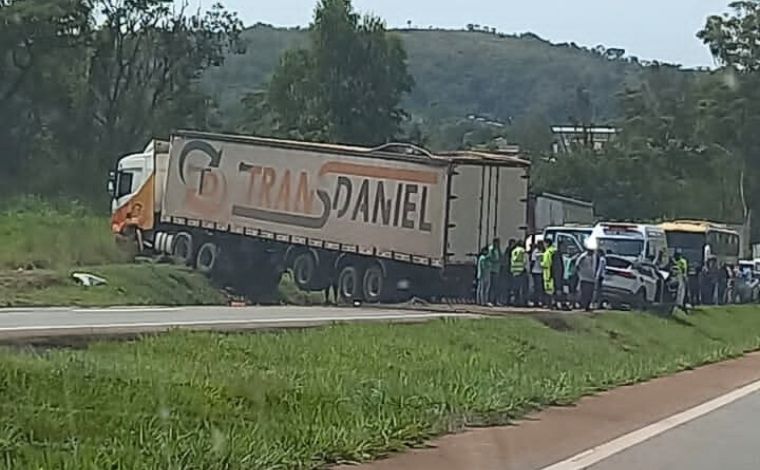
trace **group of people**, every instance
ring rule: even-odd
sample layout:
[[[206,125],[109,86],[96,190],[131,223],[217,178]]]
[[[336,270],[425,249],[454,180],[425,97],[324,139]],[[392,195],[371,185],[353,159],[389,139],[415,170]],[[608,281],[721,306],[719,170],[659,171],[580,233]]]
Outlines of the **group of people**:
[[[551,239],[536,242],[527,252],[522,242],[513,239],[509,241],[505,249],[501,249],[501,241],[497,237],[489,246],[482,249],[477,260],[477,289],[476,300],[479,305],[490,306],[494,305],[523,307],[530,306],[542,306],[553,309],[569,310],[577,305],[590,312],[594,303],[598,304],[606,266],[606,259],[603,250],[587,250],[575,259],[570,259],[561,255]]]
[[[736,281],[744,275],[738,266],[727,265],[720,265],[715,257],[709,257],[701,268],[690,274],[687,295],[688,301],[693,305],[722,305],[731,303],[736,296],[735,291]]]

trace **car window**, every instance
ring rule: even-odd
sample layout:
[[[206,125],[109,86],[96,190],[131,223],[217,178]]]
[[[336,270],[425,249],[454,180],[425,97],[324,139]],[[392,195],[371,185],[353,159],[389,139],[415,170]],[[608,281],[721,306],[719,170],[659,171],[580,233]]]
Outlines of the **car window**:
[[[607,266],[610,267],[622,269],[627,269],[631,267],[632,263],[625,259],[619,257],[613,256],[607,256]]]
[[[573,257],[580,253],[580,249],[578,246],[577,241],[574,237],[564,234],[557,234],[558,244],[558,248],[561,253],[568,256]]]

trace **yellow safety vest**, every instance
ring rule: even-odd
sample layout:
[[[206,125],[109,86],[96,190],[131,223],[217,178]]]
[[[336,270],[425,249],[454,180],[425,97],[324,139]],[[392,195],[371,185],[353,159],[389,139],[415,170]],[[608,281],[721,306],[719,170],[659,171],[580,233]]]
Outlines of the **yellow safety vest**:
[[[687,277],[688,275],[688,263],[686,259],[684,258],[680,258],[682,259],[676,261],[676,265],[679,271],[679,274],[683,277]]]
[[[555,286],[551,271],[552,268],[553,258],[556,252],[556,248],[553,245],[545,250],[542,257],[541,264],[543,271],[544,290],[546,294],[552,295],[554,294]]]
[[[511,254],[511,273],[514,275],[518,275],[525,271],[526,266],[525,253],[524,248],[518,246],[514,248]]]

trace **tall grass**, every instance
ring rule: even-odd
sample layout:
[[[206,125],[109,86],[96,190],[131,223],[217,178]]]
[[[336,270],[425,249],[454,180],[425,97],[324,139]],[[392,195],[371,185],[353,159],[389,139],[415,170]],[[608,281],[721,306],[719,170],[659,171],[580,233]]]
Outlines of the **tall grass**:
[[[90,288],[85,288],[76,283],[70,276],[70,270],[55,271],[41,270],[0,273],[0,307],[59,306],[75,306],[178,305],[221,305],[226,303],[226,297],[201,275],[176,266],[146,264],[142,265],[117,264],[91,267],[87,267],[86,271],[102,277],[108,281],[107,285]]]
[[[503,424],[533,409],[551,404],[572,402],[584,394],[731,357],[760,346],[760,316],[756,309],[739,307],[707,311],[677,322],[645,315],[608,313],[595,318],[564,316],[543,319],[551,328],[533,319],[519,318],[472,321],[440,321],[423,325],[353,325],[273,334],[235,335],[181,332],[128,344],[102,343],[80,351],[63,350],[38,352],[0,351],[0,461],[9,468],[171,468],[194,469],[225,468],[314,468],[339,460],[365,460],[471,424]]]
[[[16,199],[0,208],[0,269],[32,268],[53,269],[73,266],[92,265],[127,261],[129,254],[117,246],[111,234],[108,219],[105,214],[93,214],[82,206],[75,203],[51,203],[32,198]]]

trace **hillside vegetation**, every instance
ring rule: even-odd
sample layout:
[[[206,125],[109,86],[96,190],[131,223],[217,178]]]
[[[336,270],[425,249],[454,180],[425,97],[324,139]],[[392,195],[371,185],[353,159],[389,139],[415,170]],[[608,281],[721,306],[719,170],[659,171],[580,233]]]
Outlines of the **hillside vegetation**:
[[[553,121],[564,122],[579,115],[576,108],[578,88],[587,88],[590,92],[595,118],[599,121],[609,120],[617,115],[616,95],[627,81],[636,81],[645,68],[633,61],[612,60],[601,54],[572,44],[556,45],[530,34],[518,37],[477,31],[435,30],[400,30],[393,33],[401,36],[409,58],[409,69],[417,84],[404,105],[415,115],[431,118],[461,118],[471,114],[484,115],[504,121],[538,116]],[[205,86],[227,112],[240,113],[240,98],[262,88],[287,49],[306,44],[308,32],[303,29],[286,29],[259,25],[244,31],[243,38],[248,44],[246,54],[229,56],[222,67],[208,70],[204,80]]]

